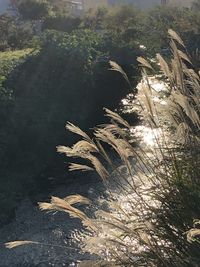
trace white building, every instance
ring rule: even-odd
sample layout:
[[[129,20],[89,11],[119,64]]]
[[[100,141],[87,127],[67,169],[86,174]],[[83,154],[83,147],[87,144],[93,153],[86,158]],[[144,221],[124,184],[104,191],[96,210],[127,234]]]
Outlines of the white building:
[[[121,5],[126,4],[132,4],[137,7],[139,8],[146,9],[152,7],[152,6],[161,4],[161,0],[108,0],[108,3],[112,5],[116,5],[121,4]]]
[[[122,4],[132,4],[139,8],[146,9],[147,9],[155,5],[163,4],[174,4],[179,6],[183,6],[190,7],[193,0],[62,0],[63,5],[64,4],[70,8],[72,13],[78,15],[80,15],[86,11],[90,8],[96,8],[102,6],[110,6]],[[16,12],[13,12],[12,7],[16,4],[16,0],[0,0],[0,15],[1,15],[7,12],[14,14]],[[60,0],[55,0],[55,4],[57,1],[60,2]]]
[[[1,15],[5,13],[6,13],[9,8],[10,1],[8,0],[0,0],[0,15]]]
[[[173,5],[183,6],[187,7],[191,7],[191,6],[194,1],[195,0],[168,0],[169,3]]]
[[[193,0],[107,0],[110,5],[115,5],[122,4],[120,5],[127,4],[132,4],[139,8],[143,9],[147,9],[152,7],[156,5],[162,5],[171,4],[181,6],[190,7]],[[93,0],[97,2],[99,1],[97,0]]]

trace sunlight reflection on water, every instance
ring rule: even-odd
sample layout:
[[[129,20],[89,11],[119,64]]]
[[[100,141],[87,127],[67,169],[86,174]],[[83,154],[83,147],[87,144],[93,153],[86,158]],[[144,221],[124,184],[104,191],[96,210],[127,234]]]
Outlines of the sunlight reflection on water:
[[[160,129],[156,129],[156,128],[153,129],[149,127],[143,125],[139,125],[131,129],[131,133],[135,134],[133,135],[140,138],[142,143],[146,145],[151,147],[155,146],[157,142],[156,141],[159,137],[160,139],[161,132],[160,134]]]
[[[143,123],[144,124],[136,126],[132,128],[131,129],[131,134],[132,134],[140,140],[142,144],[146,146],[153,147],[157,145],[157,139],[158,141],[161,137],[161,129],[159,128],[153,128],[149,126],[148,126]],[[163,93],[167,92],[168,90],[166,83],[160,80],[159,81],[159,77],[153,76],[149,77],[148,76],[148,80],[150,87],[151,85],[152,93],[152,98],[155,104],[160,104],[158,105],[167,106],[167,102],[164,97],[160,97],[160,94]],[[131,94],[126,98],[122,100],[122,103],[126,109],[128,113],[134,112],[138,113],[140,109],[139,106],[138,99],[142,98],[144,95],[142,88],[144,84],[144,80],[140,80],[142,81],[137,85],[137,89],[138,91],[136,99],[133,99],[133,95]]]
[[[148,77],[149,84],[151,85],[152,89],[156,91],[156,92],[167,91],[166,83],[160,80],[159,81],[159,76],[158,78],[155,76],[151,76],[153,77]],[[139,83],[138,86],[138,90],[141,87],[142,83]]]

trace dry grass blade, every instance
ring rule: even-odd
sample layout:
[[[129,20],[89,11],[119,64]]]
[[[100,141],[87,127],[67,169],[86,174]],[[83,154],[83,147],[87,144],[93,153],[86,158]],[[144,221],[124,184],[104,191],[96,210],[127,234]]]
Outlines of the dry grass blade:
[[[150,64],[147,60],[142,57],[138,57],[137,60],[141,65],[143,67],[145,67],[149,69],[153,70],[152,66]]]
[[[63,146],[57,146],[57,152],[65,154],[67,157],[73,157],[77,155],[77,153],[75,153],[73,149],[69,147]]]
[[[90,167],[86,165],[78,164],[74,163],[70,163],[69,167],[69,171],[83,171],[81,172],[88,171],[94,171],[94,168]]]
[[[64,200],[70,204],[71,205],[79,203],[81,204],[85,204],[87,205],[91,204],[91,201],[87,198],[77,194],[78,195],[71,195],[64,198]]]
[[[89,153],[96,152],[98,153],[99,151],[97,147],[94,143],[91,143],[87,141],[83,140],[82,140],[78,142],[72,147],[73,150],[77,152],[84,153],[91,152]]]
[[[185,46],[183,41],[177,33],[171,29],[170,30],[169,28],[168,33],[172,39],[176,41],[181,45],[184,47],[185,47]]]
[[[189,128],[188,124],[184,123],[186,122],[182,122],[177,126],[176,133],[175,137],[178,143],[183,144],[187,143],[187,142],[189,139],[190,128]]]
[[[180,50],[178,50],[178,53],[181,58],[186,61],[192,65],[192,63],[188,56],[187,55],[187,54]]]
[[[145,115],[150,119],[150,123],[151,122],[156,126],[160,125],[159,124],[157,121],[157,116],[155,107],[155,103],[154,103],[152,95],[151,88],[149,84],[143,83],[142,88],[142,93],[143,93],[140,98],[140,103],[142,107],[142,108],[146,113]]]
[[[116,71],[122,74],[122,75],[129,85],[131,88],[131,84],[127,75],[121,67],[115,62],[110,60],[109,63],[111,67],[109,70],[114,71]]]
[[[174,92],[173,93],[173,97],[175,102],[182,107],[183,110],[188,117],[192,122],[195,125],[199,127],[200,127],[200,120],[198,115],[195,109],[190,105],[190,101],[189,101],[188,97],[180,93]]]
[[[115,112],[112,111],[106,108],[105,107],[106,116],[110,118],[115,121],[115,122],[120,124],[128,128],[130,128],[130,126],[127,121],[123,119],[120,115]]]
[[[122,139],[117,139],[116,144],[116,146],[117,150],[116,150],[118,154],[123,160],[126,159],[128,160],[129,157],[133,157],[135,154],[133,153],[133,149],[131,145],[126,140]]]
[[[74,133],[82,137],[89,142],[90,142],[92,141],[88,135],[78,127],[73,124],[69,122],[68,122],[66,126],[66,129],[73,133]]]
[[[160,65],[160,67],[165,76],[168,77],[169,80],[171,80],[172,73],[171,72],[169,67],[167,63],[164,59],[160,54],[157,54],[156,56],[158,61]]]
[[[152,245],[150,241],[149,237],[146,232],[142,231],[138,231],[140,232],[138,233],[142,241],[147,245],[148,245],[148,247],[152,248]]]
[[[78,142],[77,142],[72,148],[64,146],[59,146],[58,145],[57,150],[59,153],[63,153],[68,157],[74,157],[74,158],[78,157],[82,158],[86,158],[87,154],[89,157],[90,153],[97,152],[97,153],[99,152],[98,149],[94,143],[94,145],[83,140]]]
[[[183,64],[182,63],[180,60],[180,59],[179,55],[178,58],[172,59],[171,64],[172,64],[173,74],[173,78],[175,83],[178,90],[184,93],[186,92],[185,84],[184,75],[182,67]]]
[[[191,243],[195,241],[196,241],[196,239],[200,237],[200,229],[192,228],[194,229],[189,230],[187,233],[187,239],[189,243]]]
[[[123,129],[116,124],[114,123],[112,124],[101,125],[105,130],[111,132],[113,135],[124,136],[125,133]]]
[[[38,204],[41,211],[47,211],[45,210],[51,211],[56,210],[56,206],[55,208],[51,203],[42,202],[39,202]]]
[[[5,243],[6,248],[10,249],[25,245],[35,244],[39,244],[39,242],[29,241],[12,241],[14,242],[9,242]]]
[[[109,156],[108,155],[108,154],[102,145],[101,146],[100,140],[97,140],[97,144],[99,148],[100,152],[103,157],[107,162],[107,164],[108,162],[110,166],[113,167],[113,163]]]
[[[97,129],[95,133],[95,135],[98,140],[103,142],[111,146],[117,153],[120,157],[122,161],[126,161],[127,164],[128,162],[128,158],[133,156],[133,150],[131,145],[125,140],[121,138],[117,137],[111,132],[107,129],[106,128],[102,129]]]
[[[87,216],[85,213],[78,209],[70,205],[70,203],[66,201],[66,197],[65,199],[63,199],[56,197],[52,197],[51,199],[51,203],[37,203],[39,204],[39,208],[43,211],[62,211],[66,213],[71,217],[80,219],[82,223],[86,228],[91,229],[96,229],[91,219],[87,217]],[[74,200],[75,202],[75,197],[73,196],[72,195],[71,201]],[[78,199],[81,201],[81,198]],[[70,197],[67,198],[70,199]],[[83,198],[82,199],[83,201]]]
[[[98,128],[98,130],[97,128],[94,134],[95,136],[98,140],[110,145],[111,146],[115,146],[116,138],[114,134],[108,129],[104,128],[102,129]]]
[[[104,166],[97,157],[91,155],[87,157],[88,161],[89,159],[91,163],[94,167],[96,171],[102,179],[104,181],[109,177],[109,173],[108,172]]]

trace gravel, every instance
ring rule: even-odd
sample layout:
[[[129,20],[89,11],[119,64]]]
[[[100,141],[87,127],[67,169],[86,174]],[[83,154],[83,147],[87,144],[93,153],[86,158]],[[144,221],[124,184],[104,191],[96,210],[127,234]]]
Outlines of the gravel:
[[[28,199],[24,199],[19,205],[16,211],[15,219],[0,229],[0,267],[41,267],[52,266],[56,267],[67,266],[77,266],[77,263],[86,260],[91,260],[95,258],[90,255],[82,254],[78,247],[71,243],[70,233],[76,229],[81,229],[81,224],[79,220],[69,218],[67,214],[60,212],[49,213],[40,211],[37,206]],[[34,197],[39,201],[50,198],[51,195],[62,197],[72,194],[80,194],[94,200],[98,198],[103,190],[103,186],[96,176],[92,177],[85,175],[78,179],[61,187],[56,188],[51,194],[41,195]],[[4,243],[10,241],[14,241],[17,240],[29,240],[42,243],[44,245],[33,244],[19,247],[12,249],[6,249]],[[100,192],[95,192],[97,187]]]

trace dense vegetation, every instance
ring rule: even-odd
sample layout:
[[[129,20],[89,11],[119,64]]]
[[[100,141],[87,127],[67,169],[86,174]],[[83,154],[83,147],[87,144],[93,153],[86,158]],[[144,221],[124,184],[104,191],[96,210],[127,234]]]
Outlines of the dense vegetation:
[[[144,12],[129,6],[124,6],[110,9],[102,8],[95,11],[91,10],[82,17],[78,18],[71,15],[63,6],[55,5],[55,1],[25,1],[20,1],[17,16],[4,15],[0,17],[0,64],[0,137],[0,158],[1,162],[0,179],[1,184],[0,193],[0,222],[5,222],[15,208],[18,201],[30,194],[51,187],[49,177],[54,177],[54,182],[58,183],[66,179],[64,159],[56,153],[56,145],[61,144],[71,145],[75,139],[70,134],[66,136],[64,129],[65,124],[68,120],[80,126],[84,130],[104,122],[103,107],[113,109],[117,107],[119,102],[130,91],[130,85],[121,76],[118,72],[109,71],[109,60],[116,61],[126,72],[133,88],[139,80],[139,74],[136,62],[136,57],[144,53],[153,58],[157,52],[163,51],[169,56],[167,29],[172,28],[181,33],[189,50],[194,51],[199,45],[200,41],[199,14],[200,10],[197,1],[192,9],[167,7],[163,8],[158,7]],[[146,50],[140,49],[140,45],[144,45]]]

